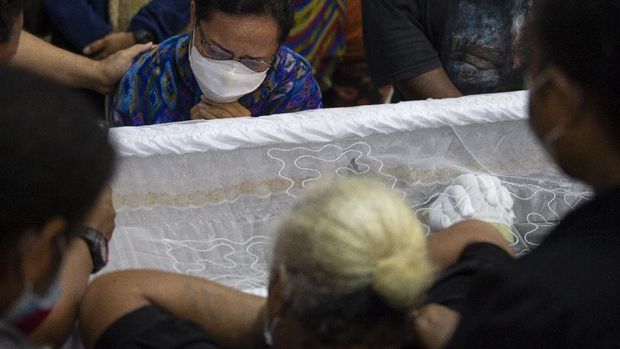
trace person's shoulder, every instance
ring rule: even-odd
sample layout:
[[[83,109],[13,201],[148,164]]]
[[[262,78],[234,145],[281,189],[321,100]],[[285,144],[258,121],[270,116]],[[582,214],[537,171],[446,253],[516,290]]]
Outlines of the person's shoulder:
[[[189,38],[187,34],[182,34],[166,39],[154,48],[139,56],[134,62],[127,73],[143,71],[155,68],[162,65],[171,60],[176,60],[178,56],[183,54],[183,52],[187,52],[188,42],[189,44]]]
[[[160,52],[163,54],[171,54],[178,55],[183,53],[187,53],[189,45],[190,39],[189,34],[178,34],[180,35],[173,36],[161,42],[159,45]]]
[[[276,54],[276,58],[275,62],[276,66],[276,70],[290,72],[294,72],[300,74],[312,74],[312,67],[308,61],[300,54],[285,45],[281,45]]]

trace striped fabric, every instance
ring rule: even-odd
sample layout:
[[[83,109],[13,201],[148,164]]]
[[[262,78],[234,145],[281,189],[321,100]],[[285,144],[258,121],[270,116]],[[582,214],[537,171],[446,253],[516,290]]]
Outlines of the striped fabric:
[[[129,24],[135,15],[139,12],[141,8],[148,4],[150,0],[109,0],[109,17],[111,26],[115,32],[122,31],[126,31],[129,26]]]
[[[347,0],[294,0],[295,18],[295,24],[285,44],[302,55],[309,61],[313,68],[315,76],[322,89],[328,89],[331,85],[331,77],[335,69],[345,52],[346,44],[343,30],[345,25],[347,8]]]

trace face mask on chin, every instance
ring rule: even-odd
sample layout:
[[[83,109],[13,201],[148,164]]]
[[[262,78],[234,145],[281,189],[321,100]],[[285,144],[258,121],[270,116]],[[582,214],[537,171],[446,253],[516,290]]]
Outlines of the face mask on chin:
[[[194,46],[194,36],[197,29],[195,28],[190,42],[189,59],[192,70],[199,86],[202,92],[207,99],[217,103],[228,103],[236,101],[243,96],[255,91],[262,84],[266,77],[268,71],[260,72],[256,72],[237,61],[233,60],[226,60],[220,61],[207,58],[202,56]]]
[[[31,282],[27,281],[20,297],[3,316],[2,320],[20,331],[25,335],[29,335],[41,325],[49,315],[61,296],[60,280],[56,279],[45,295],[38,295],[35,293]]]

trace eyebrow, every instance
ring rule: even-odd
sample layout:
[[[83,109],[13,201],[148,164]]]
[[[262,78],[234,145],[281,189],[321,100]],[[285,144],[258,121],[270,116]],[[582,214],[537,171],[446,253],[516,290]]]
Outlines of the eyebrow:
[[[220,49],[226,52],[232,56],[234,56],[233,52],[232,51],[225,48],[214,40],[209,38],[200,30],[201,31],[201,35],[206,39],[206,41],[216,46]],[[246,56],[242,56],[238,58],[241,59],[248,59],[260,61],[264,61],[264,62],[268,63],[271,58],[267,57],[258,57]]]

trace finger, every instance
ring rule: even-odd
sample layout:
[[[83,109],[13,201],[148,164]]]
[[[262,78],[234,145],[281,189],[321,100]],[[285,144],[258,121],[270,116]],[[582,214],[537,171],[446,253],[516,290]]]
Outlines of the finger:
[[[234,108],[236,116],[240,117],[244,117],[251,116],[251,112],[240,104],[241,103],[235,102],[234,102],[232,106]]]
[[[231,118],[235,116],[232,112],[226,109],[221,105],[208,103],[207,106],[202,106],[208,110],[208,112],[216,116],[216,118],[220,119]]]
[[[478,183],[475,176],[472,174],[465,174],[456,178],[453,183],[456,185],[461,185],[467,189],[469,192],[469,190],[478,186]]]
[[[199,105],[195,105],[190,111],[191,119],[195,120],[199,120],[204,119],[202,114],[201,113],[200,107]]]
[[[441,226],[440,224],[441,229],[446,229],[452,226],[452,221],[447,215],[443,214],[440,217]]]
[[[433,203],[430,208],[428,217],[430,226],[435,230],[441,229],[442,225],[441,218],[443,214],[442,213],[440,208],[438,204]]]
[[[458,222],[462,220],[460,215],[456,210],[453,198],[447,197],[449,196],[445,196],[440,200],[441,210],[441,217],[440,215],[441,223],[441,229],[446,229]]]
[[[498,206],[498,194],[496,189],[493,184],[492,177],[487,175],[478,175],[477,178],[482,192],[486,200],[490,205],[494,206]]]
[[[232,117],[239,116],[243,116],[243,110],[244,109],[238,102],[222,103],[217,103],[209,100],[205,98],[204,101],[207,105],[216,108],[220,110],[223,110]]]
[[[149,43],[136,45],[133,46],[124,50],[120,51],[121,52],[125,54],[130,58],[132,59],[136,57],[136,56],[153,48],[157,46],[150,42]]]
[[[505,186],[501,186],[500,193],[501,202],[503,207],[508,210],[512,209],[514,205],[514,201],[510,193]]]
[[[196,120],[208,120],[217,119],[217,116],[209,111],[208,107],[204,106],[206,105],[199,104],[194,107],[194,112],[192,118]]]
[[[429,208],[429,214],[428,216],[431,227],[435,230],[445,229],[450,223],[446,224],[444,217],[443,209],[444,209],[445,196],[441,195],[435,200]]]
[[[226,112],[225,114],[229,117],[240,117],[251,116],[250,111],[237,102],[225,103],[216,103],[205,98],[202,98],[202,101],[208,105],[217,108]]]
[[[110,52],[107,48],[97,53],[93,58],[97,60],[102,60],[110,56],[111,54]]]
[[[475,212],[470,198],[467,192],[464,187],[459,185],[455,185],[448,188],[446,192],[454,199],[455,205],[455,210],[459,213],[461,217],[472,217]]]
[[[83,54],[89,56],[95,53],[104,49],[107,45],[107,41],[104,39],[100,39],[86,46],[83,50]]]

